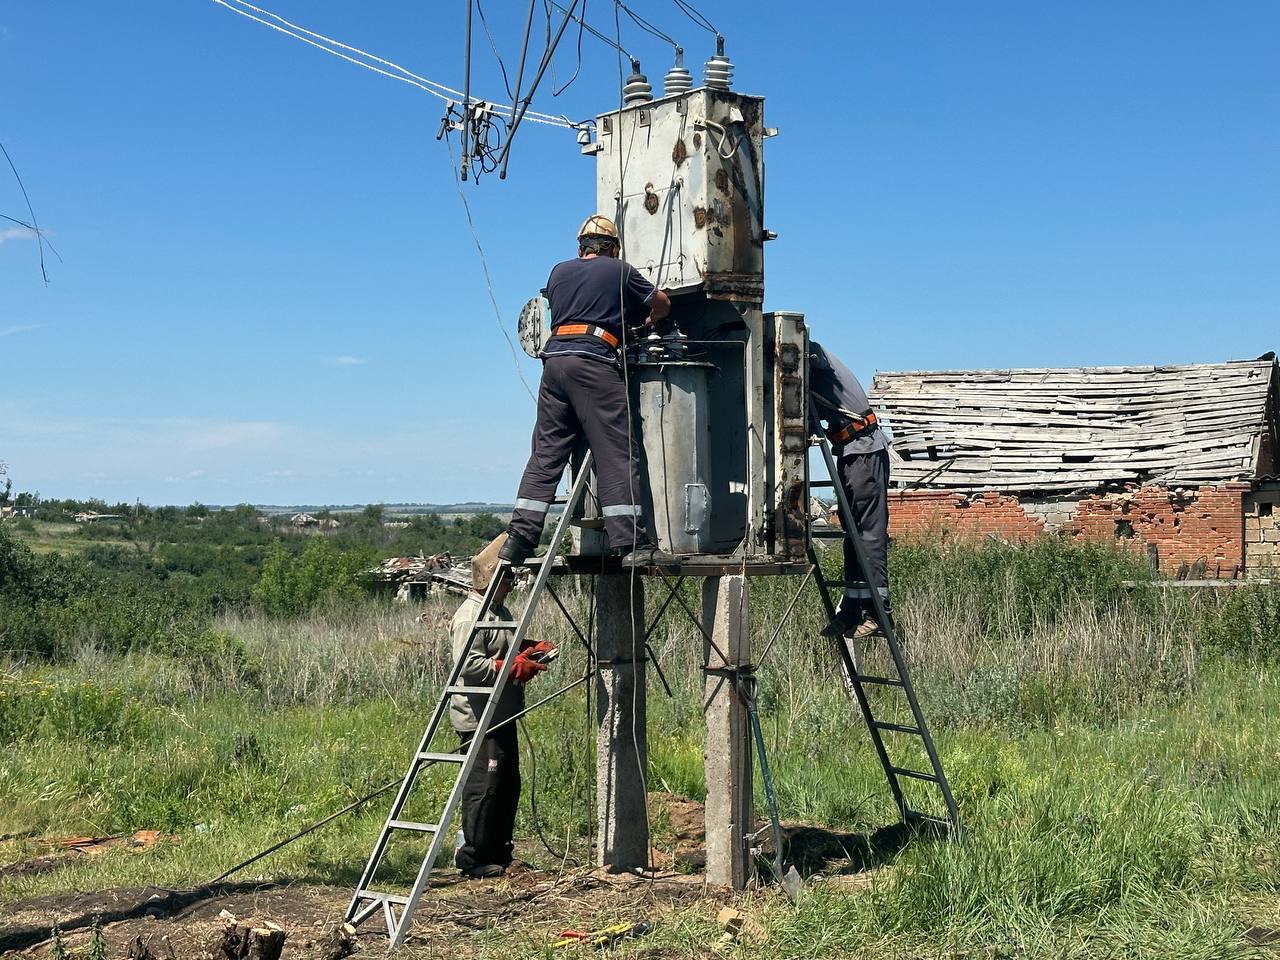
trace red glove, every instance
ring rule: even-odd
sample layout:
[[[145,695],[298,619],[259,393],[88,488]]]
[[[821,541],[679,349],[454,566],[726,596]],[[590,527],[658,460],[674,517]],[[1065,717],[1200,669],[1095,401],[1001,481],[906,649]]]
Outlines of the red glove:
[[[560,654],[556,646],[546,641],[525,640],[522,644],[520,654],[544,665],[548,664]]]
[[[545,670],[547,665],[529,659],[522,652],[513,662],[510,677],[519,684],[525,684],[537,674]]]

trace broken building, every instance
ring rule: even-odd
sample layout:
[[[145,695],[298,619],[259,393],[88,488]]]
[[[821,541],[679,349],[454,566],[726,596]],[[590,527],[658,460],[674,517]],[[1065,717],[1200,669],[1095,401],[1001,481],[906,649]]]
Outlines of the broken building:
[[[1230,578],[1261,574],[1280,565],[1280,373],[1273,353],[1258,360],[1192,365],[880,373],[874,379],[871,399],[892,432],[891,535],[906,536],[939,533],[952,537],[1024,540],[1049,532],[1130,543],[1171,576]]]

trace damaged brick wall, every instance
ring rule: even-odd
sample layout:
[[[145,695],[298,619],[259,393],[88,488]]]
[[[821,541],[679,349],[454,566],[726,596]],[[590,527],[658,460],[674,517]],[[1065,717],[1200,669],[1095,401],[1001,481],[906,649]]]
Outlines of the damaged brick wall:
[[[938,532],[963,539],[981,539],[989,536],[1010,541],[1034,539],[1046,531],[1045,519],[1028,514],[1017,496],[988,492],[972,495],[943,491],[890,491],[890,535],[900,537]]]
[[[1124,543],[1145,556],[1157,555],[1161,571],[1173,575],[1234,578],[1243,575],[1246,566],[1255,565],[1256,556],[1246,557],[1246,529],[1256,532],[1257,547],[1280,564],[1280,504],[1256,517],[1257,525],[1247,527],[1243,502],[1253,489],[1248,483],[1182,490],[1155,485],[1075,499],[1052,495],[1018,495],[989,492],[971,495],[942,491],[893,491],[890,496],[891,536],[905,537],[935,534],[966,539],[995,538],[1016,543],[1058,530],[1074,536]]]
[[[1280,573],[1280,481],[1270,481],[1260,485],[1258,489],[1246,495],[1244,499],[1244,545],[1247,569],[1262,575]]]

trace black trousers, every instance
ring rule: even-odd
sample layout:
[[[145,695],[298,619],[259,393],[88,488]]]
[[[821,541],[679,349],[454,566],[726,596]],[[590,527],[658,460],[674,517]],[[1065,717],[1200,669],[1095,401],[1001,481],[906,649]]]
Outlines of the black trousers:
[[[859,529],[870,567],[866,572],[862,570],[851,542],[847,538],[844,543],[844,568],[846,581],[866,581],[870,588],[846,588],[840,610],[856,615],[869,615],[873,609],[870,598],[871,589],[878,590],[887,607],[889,599],[887,557],[889,516],[888,509],[889,457],[887,449],[870,453],[846,455],[840,458],[838,465],[839,479]]]
[[[461,819],[464,841],[455,854],[455,865],[464,870],[487,864],[509,865],[512,860],[514,826],[521,786],[518,757],[517,729],[514,723],[489,734],[481,746],[476,763],[464,786],[461,807]],[[473,732],[459,732],[464,748],[474,736]]]
[[[544,360],[531,456],[523,473],[509,531],[535,544],[540,538],[549,507],[578,439],[584,436],[593,454],[601,509],[611,547],[623,550],[649,542],[642,514],[643,492],[638,469],[639,457],[631,427],[628,398],[621,370],[601,360],[572,355],[555,355]]]

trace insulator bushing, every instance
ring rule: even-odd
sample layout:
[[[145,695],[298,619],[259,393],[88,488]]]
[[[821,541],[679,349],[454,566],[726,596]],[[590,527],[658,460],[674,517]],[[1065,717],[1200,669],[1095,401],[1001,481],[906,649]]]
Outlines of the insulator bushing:
[[[709,88],[724,90],[730,89],[733,71],[733,65],[724,53],[724,38],[718,36],[716,54],[707,60],[704,66],[704,85]]]
[[[673,65],[665,75],[663,93],[664,97],[682,95],[692,89],[693,79],[691,74],[684,64],[683,50],[677,47],[675,55],[675,61]]]
[[[651,85],[644,74],[640,72],[640,61],[632,60],[633,71],[623,88],[624,105],[651,101],[653,98]]]

